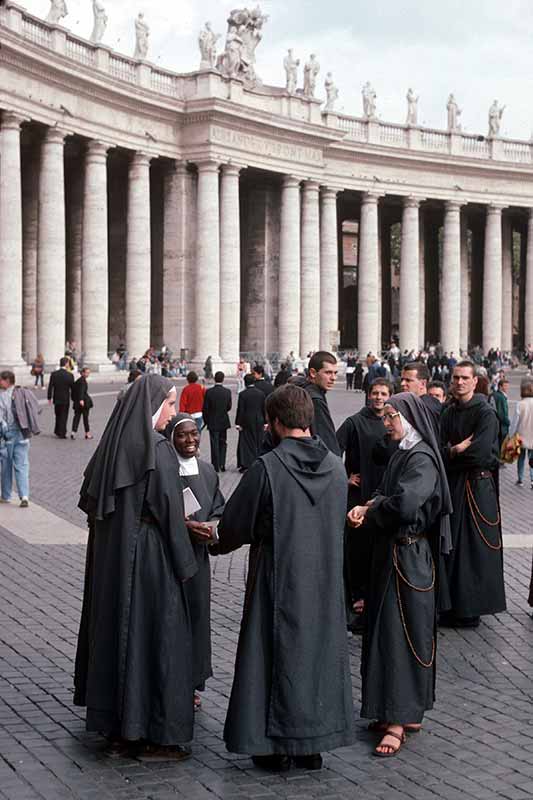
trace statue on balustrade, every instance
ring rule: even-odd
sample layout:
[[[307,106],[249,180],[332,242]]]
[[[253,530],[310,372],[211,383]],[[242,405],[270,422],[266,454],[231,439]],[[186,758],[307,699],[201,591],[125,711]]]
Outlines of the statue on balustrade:
[[[149,27],[145,21],[143,13],[139,13],[135,21],[135,29],[136,41],[133,59],[142,60],[146,59],[148,51],[148,43],[150,31]]]
[[[339,96],[339,91],[333,80],[332,73],[328,71],[325,81],[324,85],[326,92],[326,103],[324,109],[325,112],[333,112],[334,110],[335,103]]]
[[[495,99],[489,110],[489,129],[488,136],[489,138],[498,137],[500,134],[501,120],[506,106],[500,107],[498,101]]]
[[[283,63],[286,74],[286,89],[289,94],[296,94],[297,89],[298,71],[298,67],[300,64],[300,60],[293,57],[293,50],[289,49]]]
[[[100,43],[102,40],[107,26],[108,18],[105,8],[101,0],[93,0],[93,7],[94,23],[91,35],[91,41],[95,43]]]
[[[369,81],[364,84],[362,91],[363,109],[364,117],[368,120],[376,120],[377,97],[376,93]]]
[[[407,103],[408,107],[406,124],[409,126],[418,126],[418,103],[419,97],[415,95],[414,91],[409,87],[407,95]]]
[[[264,24],[268,19],[268,15],[263,15],[258,6],[250,11],[246,8],[233,10],[228,19],[228,27],[226,39],[225,51],[217,59],[216,66],[225,77],[234,78],[242,78],[249,87],[262,83],[255,70],[256,57],[255,52],[263,34],[262,30]]]
[[[453,93],[449,95],[447,104],[448,120],[448,130],[451,132],[457,132],[461,131],[461,125],[458,120],[462,112],[458,105],[456,101]]]
[[[203,30],[200,32],[198,41],[201,55],[200,70],[215,68],[217,59],[216,52],[217,42],[220,37],[220,34],[215,34],[212,29],[210,22],[206,22]]]
[[[52,24],[57,24],[60,20],[68,15],[68,11],[67,6],[65,0],[51,0],[51,5],[47,16],[46,21]]]
[[[316,83],[317,77],[320,71],[320,65],[316,58],[316,54],[311,54],[309,60],[305,65],[304,70],[304,82],[303,93],[305,97],[312,98],[315,96]]]

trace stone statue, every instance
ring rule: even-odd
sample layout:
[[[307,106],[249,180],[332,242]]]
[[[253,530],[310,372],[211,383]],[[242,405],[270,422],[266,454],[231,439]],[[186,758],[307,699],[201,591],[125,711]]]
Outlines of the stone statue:
[[[305,97],[312,98],[315,96],[316,81],[320,70],[320,65],[316,58],[316,54],[311,54],[309,60],[305,65],[304,70],[304,82],[303,93]]]
[[[201,55],[200,70],[215,68],[216,64],[216,50],[217,42],[220,37],[220,34],[216,34],[212,31],[211,22],[206,22],[203,30],[200,32],[198,41]]]
[[[144,14],[140,12],[135,21],[135,30],[136,40],[135,49],[133,57],[134,59],[141,60],[146,59],[148,51],[148,42],[150,31],[149,27],[144,20]]]
[[[93,0],[93,9],[94,21],[93,30],[91,34],[91,41],[95,43],[100,43],[104,35],[107,26],[108,18],[102,0]]]
[[[362,88],[363,111],[365,119],[373,120],[376,119],[376,104],[377,96],[375,91],[368,80]]]
[[[407,95],[407,101],[408,107],[406,124],[409,126],[418,126],[418,103],[419,97],[414,94],[413,89],[409,87]]]
[[[250,11],[246,8],[233,10],[228,19],[228,28],[224,53],[219,56],[216,63],[217,67],[224,76],[231,78],[243,78],[249,86],[253,86],[261,82],[255,71],[255,51],[262,38],[262,29],[264,24],[268,19],[268,15],[263,15],[258,6]]]
[[[67,16],[68,12],[67,6],[65,0],[51,0],[51,5],[47,16],[46,21],[52,24],[58,24],[61,19]]]
[[[451,132],[457,132],[461,130],[461,126],[459,122],[459,118],[462,113],[462,111],[458,106],[453,93],[449,95],[447,104],[448,120],[448,130]]]
[[[293,50],[289,49],[283,63],[286,74],[286,89],[289,94],[295,94],[297,89],[298,71],[298,67],[300,64],[300,60],[293,57]]]
[[[498,137],[500,133],[501,120],[506,106],[500,107],[498,101],[495,99],[489,110],[489,128],[488,137]]]
[[[328,72],[325,81],[324,85],[326,92],[326,103],[324,109],[325,112],[333,112],[335,103],[339,96],[339,91],[333,80],[331,72]]]

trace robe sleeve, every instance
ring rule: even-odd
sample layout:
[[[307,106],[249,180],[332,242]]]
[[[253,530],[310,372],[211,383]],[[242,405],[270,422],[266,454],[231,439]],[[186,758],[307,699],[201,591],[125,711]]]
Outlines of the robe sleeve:
[[[497,442],[498,442],[499,422],[495,412],[488,408],[478,419],[471,444],[463,453],[450,457],[448,449],[446,467],[453,471],[458,470],[464,471],[470,469],[482,468],[490,465],[498,451]]]
[[[241,393],[239,393],[238,398],[236,415],[235,424],[237,426],[242,426],[242,406],[243,402],[241,399]]]
[[[257,460],[246,473],[238,486],[226,504],[218,529],[219,543],[216,549],[212,548],[210,552],[218,554],[225,554],[237,549],[246,544],[258,543],[271,528],[272,510],[272,500],[270,486],[264,465],[261,460]]]
[[[416,522],[419,509],[434,494],[438,481],[438,476],[432,460],[426,455],[422,453],[413,453],[407,460],[405,467],[399,475],[398,481],[392,494],[387,497],[377,492],[373,503],[366,515],[365,524],[382,529],[395,528],[411,525]]]
[[[216,519],[221,518],[224,510],[225,504],[225,499],[220,489],[219,475],[215,474],[216,483],[215,486],[212,503],[209,514],[209,519]]]

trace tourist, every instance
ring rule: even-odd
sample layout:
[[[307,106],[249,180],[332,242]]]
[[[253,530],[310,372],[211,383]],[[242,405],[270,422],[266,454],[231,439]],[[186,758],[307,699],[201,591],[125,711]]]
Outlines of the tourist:
[[[88,385],[88,380],[90,373],[89,367],[84,367],[80,372],[80,376],[75,382],[72,388],[72,395],[74,415],[73,420],[71,436],[70,438],[74,440],[79,426],[80,418],[83,418],[83,422],[85,434],[85,439],[92,439],[93,435],[90,431],[89,415],[90,411],[93,406],[93,401],[89,394]]]
[[[265,370],[263,365],[259,364],[254,364],[252,375],[253,374],[255,378],[255,388],[262,392],[265,398],[275,390],[270,380],[265,377]]]
[[[314,410],[308,394],[299,387],[288,383],[267,397],[266,409],[276,448],[256,461],[231,496],[219,525],[220,553],[227,553],[247,544],[251,544],[244,613],[241,627],[234,678],[223,737],[229,751],[251,755],[256,766],[274,770],[288,769],[291,758],[296,766],[319,770],[322,764],[321,751],[352,744],[354,740],[352,699],[342,581],[343,559],[342,537],[346,504],[346,484],[343,466],[320,440],[311,437],[310,428]]]
[[[205,687],[205,681],[212,676],[210,605],[211,579],[208,546],[213,540],[213,529],[205,522],[217,520],[222,514],[225,500],[219,489],[219,480],[213,467],[199,458],[200,437],[195,421],[189,415],[179,414],[170,420],[165,431],[165,435],[173,445],[178,455],[181,488],[190,488],[200,508],[186,517],[185,523],[191,537],[199,571],[184,584],[191,620],[192,636],[194,703],[196,709],[200,708],[201,700],[198,692],[203,691]]]
[[[86,730],[103,733],[109,738],[108,755],[135,756],[143,760],[181,760],[191,754],[187,745],[193,737],[193,685],[191,629],[186,584],[199,570],[184,519],[184,505],[174,449],[161,432],[175,412],[176,389],[170,380],[150,374],[134,382],[109,419],[100,443],[85,471],[79,506],[88,515],[89,531],[84,598],[75,666],[75,705],[86,706]]]
[[[354,371],[354,382],[353,387],[356,392],[363,392],[363,385],[364,373],[363,366],[360,360],[357,360]]]
[[[225,472],[227,447],[227,431],[231,426],[228,413],[232,407],[232,398],[231,391],[223,386],[225,376],[223,372],[217,371],[214,377],[215,385],[206,391],[204,398],[202,414],[205,425],[209,429],[211,457],[211,464],[216,472]]]
[[[35,379],[34,385],[36,388],[40,385],[43,390],[44,388],[44,382],[45,362],[42,353],[39,353],[32,362],[31,367],[31,374]]]
[[[203,406],[206,389],[198,383],[198,376],[196,372],[191,371],[186,375],[187,384],[181,391],[179,402],[179,412],[189,414],[196,422],[199,432],[201,432],[203,425]]]
[[[245,360],[241,357],[237,365],[237,393],[240,393],[244,388],[244,377],[247,371],[247,366]]]
[[[326,351],[318,351],[310,358],[307,379],[302,386],[308,393],[313,403],[314,411],[314,416],[311,426],[312,434],[319,436],[330,451],[336,455],[341,455],[334,426],[329,409],[326,396],[327,392],[334,387],[338,370],[337,360],[334,355]]]
[[[420,361],[408,362],[403,366],[401,374],[401,386],[402,392],[409,392],[414,394],[419,397],[429,410],[434,426],[434,432],[438,442],[440,436],[439,432],[440,416],[443,408],[442,404],[435,396],[428,394],[427,387],[430,380],[430,375],[428,367]]]
[[[247,374],[244,379],[246,388],[239,394],[235,423],[239,434],[237,452],[237,468],[242,472],[248,469],[256,459],[261,451],[266,420],[265,415],[265,394],[255,387],[255,378],[253,374]]]
[[[29,449],[31,436],[41,433],[38,423],[39,405],[31,390],[15,385],[15,375],[11,370],[0,371],[0,441],[1,503],[10,503],[14,476],[21,508],[29,507],[30,486],[29,481]]]
[[[481,615],[500,613],[506,609],[504,582],[500,507],[494,475],[498,471],[499,457],[498,435],[499,425],[496,415],[485,396],[476,393],[478,380],[472,362],[460,361],[453,370],[452,383],[453,401],[444,408],[441,419],[441,440],[454,510],[452,517],[453,550],[444,560],[445,569],[441,580],[441,593],[444,605],[451,609],[440,617],[441,625],[457,627],[478,627]]]
[[[204,365],[204,376],[205,380],[211,380],[213,376],[213,370],[212,357],[209,355],[206,359]]]
[[[497,388],[492,394],[490,398],[495,409],[499,424],[499,429],[498,440],[500,451],[504,440],[508,434],[510,425],[508,399],[509,381],[504,377],[498,380],[497,384]]]
[[[60,368],[54,371],[50,376],[47,395],[49,404],[53,402],[55,415],[55,425],[54,432],[56,437],[62,439],[67,439],[67,428],[72,389],[74,384],[74,377],[69,367],[69,357],[65,356],[60,359]]]
[[[531,488],[533,490],[533,468],[531,464],[533,457],[533,378],[526,378],[522,380],[520,388],[521,400],[517,403],[511,425],[509,431],[509,436],[519,435],[522,443],[520,453],[517,464],[518,475],[517,476],[517,486],[523,486],[524,472],[526,459],[529,459],[529,464]]]
[[[440,404],[444,404],[446,400],[447,391],[444,382],[437,380],[433,380],[427,383],[427,395],[436,399]]]
[[[276,375],[274,382],[274,388],[278,388],[283,385],[285,385],[292,376],[292,372],[286,363],[282,363],[279,370]]]
[[[391,439],[399,443],[399,448],[390,460],[382,482],[374,498],[350,511],[349,522],[356,528],[367,529],[372,534],[373,544],[366,605],[366,624],[363,643],[362,672],[362,717],[374,720],[369,729],[380,734],[381,740],[373,752],[380,757],[396,756],[408,733],[420,730],[425,712],[433,707],[435,683],[437,571],[440,551],[448,552],[450,545],[449,518],[451,503],[446,477],[430,414],[420,398],[410,393],[402,393],[390,398],[384,409],[384,424]],[[351,535],[358,536],[360,531],[356,529]]]
[[[346,359],[345,375],[346,381],[346,391],[353,390],[355,367],[356,369],[357,360],[353,353],[349,353]]]

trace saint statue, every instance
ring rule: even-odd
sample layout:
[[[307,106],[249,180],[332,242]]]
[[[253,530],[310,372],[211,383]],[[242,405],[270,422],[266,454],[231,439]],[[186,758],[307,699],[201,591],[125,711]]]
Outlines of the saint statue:
[[[138,60],[142,60],[146,59],[148,51],[148,42],[150,31],[149,27],[144,20],[144,14],[140,12],[135,21],[135,27],[136,43],[133,58]]]
[[[91,41],[95,43],[100,43],[104,35],[108,20],[108,18],[102,0],[93,0],[93,9],[94,21],[93,30],[91,34]]]
[[[414,94],[413,89],[409,87],[407,95],[407,103],[408,107],[406,124],[409,126],[418,126],[418,103],[419,97]]]
[[[216,65],[223,75],[230,78],[243,78],[249,86],[254,86],[260,82],[255,70],[255,51],[263,35],[262,30],[264,23],[268,20],[268,16],[262,14],[259,5],[250,11],[246,8],[233,10],[228,19],[228,28],[224,53],[217,58]]]
[[[362,88],[363,111],[365,119],[374,120],[376,117],[376,104],[377,96],[375,91],[368,80]]]
[[[505,106],[500,107],[498,101],[495,99],[489,110],[489,130],[488,135],[490,138],[500,136],[500,131],[501,121],[505,108]]]
[[[316,80],[320,70],[320,65],[316,58],[316,54],[311,54],[309,60],[305,65],[304,70],[304,82],[303,93],[305,97],[312,98],[315,96]]]
[[[286,89],[289,94],[295,94],[297,89],[298,67],[300,63],[300,59],[294,59],[293,54],[293,50],[289,49],[283,63],[286,74]]]
[[[51,0],[51,5],[47,16],[46,21],[52,24],[58,24],[61,19],[67,16],[68,12],[67,6],[65,0]]]
[[[325,112],[333,112],[335,103],[339,95],[339,91],[333,80],[331,72],[328,72],[325,81],[324,85],[326,92],[326,103],[324,109]]]
[[[452,132],[461,131],[461,126],[459,122],[459,118],[462,113],[462,111],[458,106],[453,93],[449,95],[447,104],[448,120],[448,130]]]
[[[198,41],[201,55],[200,70],[215,68],[216,64],[216,48],[218,39],[220,38],[220,34],[216,34],[212,31],[211,22],[206,22],[202,31],[200,32]]]

